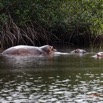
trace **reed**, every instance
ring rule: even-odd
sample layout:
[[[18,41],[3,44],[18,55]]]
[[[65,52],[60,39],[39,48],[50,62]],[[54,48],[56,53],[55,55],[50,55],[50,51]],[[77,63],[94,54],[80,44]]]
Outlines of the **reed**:
[[[35,22],[29,22],[28,25],[23,26],[25,27],[18,27],[14,21],[9,14],[9,18],[8,21],[3,24],[1,30],[1,39],[0,37],[1,48],[7,48],[12,46],[21,44],[30,45],[38,45],[49,44],[54,38],[58,38],[56,36],[51,33],[47,31],[41,26]]]

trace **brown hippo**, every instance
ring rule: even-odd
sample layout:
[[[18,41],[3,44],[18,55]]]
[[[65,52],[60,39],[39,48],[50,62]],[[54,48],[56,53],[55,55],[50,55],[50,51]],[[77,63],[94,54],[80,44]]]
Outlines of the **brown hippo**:
[[[70,52],[72,53],[86,53],[86,51],[82,49],[76,49],[72,51]]]
[[[32,46],[22,45],[17,45],[19,46],[14,46],[9,48],[2,52],[3,55],[14,56],[48,56],[52,55],[51,56],[55,54],[53,53],[57,50],[52,47],[54,46],[47,45],[39,47]]]

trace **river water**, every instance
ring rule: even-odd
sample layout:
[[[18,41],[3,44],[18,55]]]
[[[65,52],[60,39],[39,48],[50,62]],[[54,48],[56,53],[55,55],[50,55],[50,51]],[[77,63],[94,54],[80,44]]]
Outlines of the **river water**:
[[[0,56],[0,103],[103,103],[103,59],[95,59],[91,57],[94,53],[89,53],[81,56],[79,55],[72,55],[56,56],[52,58],[48,58],[40,57],[39,58],[35,57],[10,57]],[[68,49],[67,52],[69,51]]]

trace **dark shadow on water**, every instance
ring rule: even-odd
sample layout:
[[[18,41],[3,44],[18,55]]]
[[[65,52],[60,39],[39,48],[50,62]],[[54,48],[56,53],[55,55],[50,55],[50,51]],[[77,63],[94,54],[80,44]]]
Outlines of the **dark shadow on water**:
[[[102,68],[103,66],[103,59],[100,60],[93,58],[92,57],[93,54],[89,53],[85,54],[74,54],[63,56],[57,56],[50,58],[52,57],[23,57],[15,56],[17,57],[3,56],[1,54],[0,59],[0,72],[28,72],[45,71],[72,71],[75,70],[73,71],[81,70],[79,71],[87,70],[91,70],[97,68]]]
[[[32,71],[33,69],[33,71],[40,68],[44,67],[46,65],[52,65],[53,59],[54,58],[44,57],[22,57],[18,56],[14,57],[7,56],[9,57],[5,56],[2,56],[0,57],[2,62],[0,62],[0,67],[1,71],[6,71],[4,70],[12,71],[13,73],[13,71],[17,72],[24,71]]]

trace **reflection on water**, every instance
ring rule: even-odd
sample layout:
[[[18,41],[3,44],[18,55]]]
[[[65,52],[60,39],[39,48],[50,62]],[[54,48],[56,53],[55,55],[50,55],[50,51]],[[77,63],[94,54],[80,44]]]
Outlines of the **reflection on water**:
[[[25,58],[19,57],[13,58],[15,57],[5,57],[1,56],[0,59],[0,102],[6,103],[10,102],[19,103],[66,103],[95,103],[99,102],[99,103],[103,101],[103,60],[97,60],[91,57],[93,55],[91,54],[87,54],[81,56],[77,55],[59,56],[52,58],[45,58],[41,57],[39,58],[31,57]]]

